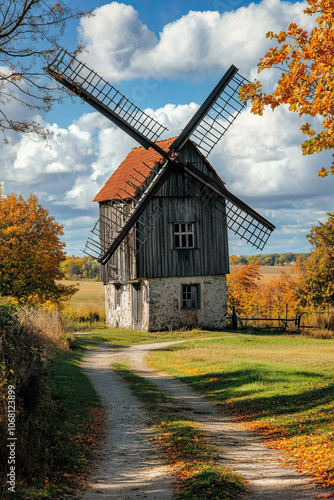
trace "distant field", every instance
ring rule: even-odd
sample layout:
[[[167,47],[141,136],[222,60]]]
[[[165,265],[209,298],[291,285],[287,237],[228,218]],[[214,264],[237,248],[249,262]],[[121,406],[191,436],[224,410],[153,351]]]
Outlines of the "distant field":
[[[262,280],[265,282],[269,281],[274,278],[279,276],[282,272],[286,273],[290,273],[291,271],[291,267],[289,266],[260,266],[259,268],[259,272],[260,272],[262,276]]]
[[[88,281],[76,281],[64,280],[61,282],[65,285],[77,284],[80,290],[69,300],[69,305],[76,309],[83,309],[88,307],[102,313],[105,307],[104,298],[104,286],[102,282]],[[289,266],[260,266],[259,270],[263,277],[263,281],[267,281],[279,275],[283,272],[289,272],[290,270]]]
[[[261,274],[268,275],[278,275],[282,273],[283,272],[287,272],[287,273],[291,272],[291,267],[289,266],[261,266],[259,267],[259,271]]]
[[[104,304],[104,286],[102,282],[86,281],[77,281],[63,280],[61,283],[65,285],[70,285],[74,284],[79,287],[79,291],[75,293],[69,301],[69,305],[76,309],[82,309],[89,308],[95,310],[99,312],[104,312],[105,305]]]

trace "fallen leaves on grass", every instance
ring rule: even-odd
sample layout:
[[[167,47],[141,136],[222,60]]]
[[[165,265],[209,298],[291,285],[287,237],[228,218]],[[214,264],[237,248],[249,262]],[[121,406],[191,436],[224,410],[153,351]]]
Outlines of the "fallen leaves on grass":
[[[264,440],[267,447],[281,451],[285,457],[289,462],[294,464],[298,471],[308,474],[312,477],[315,483],[324,488],[330,488],[334,487],[334,449],[333,442],[315,434],[311,435],[307,434],[298,436],[289,436],[287,432],[283,428],[277,427],[274,424],[255,421],[250,421],[245,424],[247,428],[260,434]]]
[[[89,487],[89,477],[91,473],[91,458],[96,449],[101,445],[101,443],[105,438],[105,430],[106,410],[100,406],[96,406],[90,410],[90,420],[84,424],[76,424],[77,431],[75,435],[68,438],[71,443],[71,447],[78,453],[80,454],[80,466],[74,466],[72,473],[65,473],[60,469],[58,470],[59,476],[68,478],[68,489],[76,492],[79,490],[83,491]],[[85,458],[86,453],[89,458]]]

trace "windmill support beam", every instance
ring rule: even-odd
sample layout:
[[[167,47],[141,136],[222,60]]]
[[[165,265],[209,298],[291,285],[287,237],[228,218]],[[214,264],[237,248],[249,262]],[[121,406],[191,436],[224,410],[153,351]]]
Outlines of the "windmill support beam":
[[[106,252],[96,260],[104,266],[109,260],[127,235],[130,230],[138,219],[142,214],[161,186],[165,183],[171,172],[171,169],[173,165],[173,162],[169,162],[166,166],[160,177],[138,204],[135,211],[129,218]]]
[[[242,210],[246,212],[250,215],[256,220],[261,223],[272,232],[275,228],[275,226],[230,192],[223,186],[219,183],[214,180],[192,165],[188,164],[186,165],[181,165],[186,172],[201,182],[221,196],[235,205]]]

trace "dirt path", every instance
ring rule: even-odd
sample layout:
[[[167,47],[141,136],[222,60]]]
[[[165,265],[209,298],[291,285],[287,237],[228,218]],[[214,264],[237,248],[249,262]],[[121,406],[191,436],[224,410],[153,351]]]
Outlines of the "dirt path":
[[[123,380],[110,371],[110,363],[120,357],[126,355],[133,369],[154,384],[161,390],[175,398],[176,403],[187,408],[186,415],[193,420],[197,420],[210,439],[218,446],[221,463],[239,472],[249,482],[248,487],[252,492],[244,496],[248,500],[312,500],[318,497],[321,491],[309,483],[309,479],[297,473],[295,468],[280,465],[281,456],[278,451],[267,449],[254,434],[231,421],[200,395],[184,384],[162,373],[156,372],[146,367],[145,357],[150,350],[177,343],[175,341],[156,344],[150,344],[117,350],[100,343],[98,349],[87,351],[84,367],[87,374],[106,405],[108,412],[108,439],[103,448],[95,476],[97,480],[81,499],[90,500],[97,498],[117,498],[121,500],[141,498],[168,500],[172,498],[172,480],[156,451],[151,449],[148,441],[149,432],[145,426],[145,416],[144,411]]]
[[[168,500],[172,499],[172,481],[171,477],[156,451],[150,445],[150,433],[145,423],[146,417],[143,409],[124,381],[110,370],[110,364],[116,351],[103,345],[97,349],[87,350],[84,361],[83,368],[100,396],[107,410],[107,438],[98,456],[96,470],[94,474],[94,481],[89,489],[82,495],[82,500],[108,499],[129,500],[135,499]]]

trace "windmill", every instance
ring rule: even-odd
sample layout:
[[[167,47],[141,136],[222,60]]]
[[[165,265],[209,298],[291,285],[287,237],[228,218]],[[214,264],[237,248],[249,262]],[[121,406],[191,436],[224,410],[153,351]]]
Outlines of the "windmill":
[[[180,188],[175,185],[183,184],[183,192],[176,197],[190,199],[200,205],[202,214],[207,213],[211,220],[206,223],[217,229],[212,221],[217,220],[224,233],[226,227],[258,249],[262,250],[275,226],[229,191],[206,159],[216,145],[243,109],[243,105],[238,99],[238,91],[246,81],[238,72],[237,68],[232,65],[188,123],[178,137],[165,141],[157,141],[167,129],[157,121],[142,111],[105,80],[81,61],[63,49],[45,70],[55,79],[81,98],[138,142],[141,146],[136,153],[141,167],[121,165],[119,173],[127,171],[127,177],[115,185],[115,175],[108,185],[109,198],[95,197],[100,202],[100,217],[92,232],[96,237],[89,238],[84,251],[95,258],[102,265],[104,282],[118,283],[122,290],[123,283],[150,277],[169,277],[171,270],[149,271],[150,264],[140,265],[141,250],[164,218],[166,208],[161,200],[161,192],[174,182],[174,195]],[[174,222],[173,244],[176,249],[185,242],[189,251],[194,248],[192,223],[183,218],[180,222]],[[181,299],[191,310],[192,295],[200,292],[186,283]],[[140,327],[140,313],[136,311],[137,320],[131,324]],[[209,275],[226,274],[217,271],[210,268]],[[174,267],[173,276],[178,276],[174,263]],[[205,275],[203,270],[193,274]],[[188,276],[190,271],[183,271],[183,275]],[[136,302],[144,300],[141,295]],[[225,249],[225,260],[229,252]],[[110,186],[115,186],[110,194]],[[225,271],[229,267],[225,262]],[[150,152],[145,156],[144,150]],[[142,272],[137,271],[141,265]],[[116,297],[116,305],[120,302]]]

